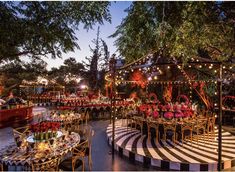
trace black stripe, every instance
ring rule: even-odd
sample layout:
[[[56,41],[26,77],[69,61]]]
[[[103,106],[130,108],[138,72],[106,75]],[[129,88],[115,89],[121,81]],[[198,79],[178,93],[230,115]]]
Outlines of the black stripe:
[[[231,147],[226,145],[222,145],[222,147],[227,148],[234,149],[235,147]],[[218,142],[213,141],[212,143],[215,143],[211,145],[216,146],[218,147]],[[204,142],[201,140],[199,140],[197,141],[204,144]],[[206,143],[205,141],[206,145],[208,143],[209,145],[208,141]],[[223,143],[222,142],[222,144],[223,144]],[[234,142],[234,144],[235,144],[235,143]],[[215,144],[217,145],[214,145]]]
[[[229,158],[230,159],[232,159],[235,158],[227,155],[223,155],[223,154],[222,152],[222,157]],[[217,146],[216,148],[212,148],[208,146],[206,144],[202,146],[205,147],[209,149],[217,149]],[[208,151],[207,149],[207,152],[217,155],[217,152],[212,151]],[[223,152],[232,153],[234,152],[232,152],[226,151],[222,149]],[[202,149],[201,149],[198,147],[199,150],[206,151]],[[199,142],[202,143],[204,142]],[[195,142],[194,144],[196,144]],[[200,145],[199,144],[199,146],[200,146]],[[223,147],[223,146],[222,145],[222,147]]]
[[[200,171],[208,171],[208,164],[200,164]]]
[[[149,157],[145,157],[144,155],[143,159],[143,163],[144,167],[149,167],[151,164],[151,158]]]
[[[123,129],[119,129],[121,130],[115,130],[115,134],[116,134],[123,132],[127,132]],[[105,133],[107,133],[107,135],[113,132],[111,131]]]
[[[168,161],[162,160],[161,163],[161,169],[164,170],[170,170],[170,163]]]
[[[122,157],[123,155],[123,148],[119,147],[118,146],[118,151],[120,156]]]
[[[149,151],[147,147],[147,142],[146,144],[147,140],[147,136],[145,136],[143,140],[142,145],[145,155],[146,156],[153,158]]]
[[[200,150],[206,153],[208,153],[206,152],[210,153],[214,155],[217,155],[217,152],[215,152],[207,150],[201,149],[200,146],[196,146],[189,144],[191,143],[186,142],[185,144],[192,147],[198,149],[196,150]],[[195,151],[191,149],[187,149],[193,152],[195,152],[195,153],[207,158],[212,160],[217,161],[217,158],[211,157],[205,154],[200,153]]]
[[[197,157],[187,153],[180,149],[176,146],[173,148],[175,149],[184,154],[184,155],[189,157],[201,163],[207,163],[207,162],[198,158]],[[167,144],[173,146],[172,143],[170,143],[167,139]],[[187,162],[189,162],[188,160]]]
[[[135,162],[135,153],[131,152],[129,152],[129,159],[131,162]]]
[[[141,136],[140,134],[134,141],[132,145],[132,147],[131,151],[135,153],[137,153],[137,144],[138,140],[142,137]]]
[[[115,139],[115,142],[117,142],[122,138],[128,135],[133,133],[133,131],[129,132],[125,132],[125,134],[123,134]]]
[[[173,156],[174,157],[181,161],[182,162],[189,162],[189,161],[179,156],[173,152],[167,147],[169,146],[166,146],[162,143],[164,145],[163,149]],[[174,150],[174,148],[173,144],[172,146],[169,147],[172,147]],[[159,141],[162,142],[161,140]],[[167,144],[167,143],[166,142],[166,144]]]
[[[217,144],[217,145],[212,144],[210,145],[215,147],[216,148],[212,148],[208,146],[204,146],[210,149],[217,149],[218,147],[218,145],[217,143],[214,144]],[[225,148],[234,149],[235,147],[223,146],[222,144],[222,149]],[[234,151],[222,150],[224,152],[228,153],[232,153],[233,155]],[[203,141],[199,141],[199,143],[203,144]],[[204,144],[208,144],[210,143],[206,143]],[[234,144],[235,144],[235,143],[234,142]]]
[[[180,163],[180,171],[189,171],[190,170],[189,165],[190,164],[184,163]]]
[[[163,160],[168,160],[169,162],[169,159],[160,151],[156,145],[154,140],[152,138],[151,140],[152,146],[153,148],[157,153]]]
[[[135,135],[140,134],[138,133],[133,133],[133,134],[127,137],[121,145],[122,148],[125,148],[129,140]]]

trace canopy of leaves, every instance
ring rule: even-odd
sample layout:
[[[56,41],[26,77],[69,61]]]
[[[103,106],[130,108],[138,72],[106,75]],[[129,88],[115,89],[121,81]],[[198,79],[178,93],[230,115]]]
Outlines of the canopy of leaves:
[[[77,2],[61,1],[40,1],[8,2],[0,2],[0,61],[16,59],[23,54],[34,58],[38,58],[43,55],[51,55],[52,58],[61,57],[62,52],[72,51],[76,48],[80,48],[76,42],[77,38],[75,34],[75,30],[78,30],[78,26],[82,24],[86,30],[93,27],[91,26],[96,23],[103,24],[104,21],[110,21],[111,18],[108,7],[110,3],[108,2],[87,2],[81,1]]]
[[[133,2],[131,6],[127,9],[128,15],[117,28],[116,32],[110,37],[116,37],[116,44],[121,55],[125,57],[127,62],[132,61],[152,51],[156,52],[161,50],[164,56],[169,56],[182,57],[186,62],[187,58],[199,55],[199,49],[206,57],[210,56],[212,59],[222,61],[234,57],[235,37],[235,11],[234,13],[235,5],[233,2],[173,2],[170,1],[166,2],[158,2],[151,1],[147,2]]]
[[[5,93],[7,93],[15,87],[18,87],[22,82],[24,80],[32,81],[37,79],[38,76],[42,76],[46,74],[47,72],[46,68],[47,64],[44,61],[40,60],[34,60],[32,61],[27,63],[19,61],[13,61],[1,67],[0,70],[1,76],[0,85],[4,86],[5,90]]]
[[[62,85],[68,86],[73,86],[77,85],[77,81],[84,75],[85,71],[84,71],[85,69],[82,63],[77,62],[75,58],[70,57],[70,58],[65,60],[64,63],[64,65],[62,65],[58,68],[53,68],[49,71],[48,72],[48,78],[51,79],[55,80],[58,83]]]

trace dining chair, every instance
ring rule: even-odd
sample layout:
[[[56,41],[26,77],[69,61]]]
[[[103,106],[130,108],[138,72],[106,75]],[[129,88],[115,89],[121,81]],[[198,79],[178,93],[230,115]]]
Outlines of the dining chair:
[[[76,132],[80,134],[81,139],[80,143],[82,144],[83,142],[87,144],[83,144],[82,146],[85,147],[85,153],[84,158],[87,157],[88,159],[88,163],[90,171],[92,168],[92,138],[94,135],[94,131],[90,125],[82,125],[78,128],[80,129],[72,132]],[[81,146],[80,144],[79,147],[81,147]]]
[[[150,118],[149,120],[147,120],[148,135],[148,141],[152,140],[151,139],[151,129],[152,127],[155,131],[156,136],[155,134],[156,137],[155,140],[156,138],[156,143],[160,142],[159,141],[159,124],[157,122],[153,122]]]
[[[89,141],[85,141],[81,143],[80,143],[75,147],[72,149],[72,156],[68,158],[67,158],[60,162],[59,166],[59,170],[60,169],[64,171],[73,171],[73,172],[78,168],[81,166],[82,166],[82,171],[84,171],[85,167],[84,159],[85,157],[86,149],[85,145],[89,144],[87,142]]]
[[[207,134],[209,138],[212,134],[212,137],[214,137],[215,133],[215,122],[216,118],[214,113],[212,116],[208,117],[207,128]]]
[[[198,120],[197,122],[193,127],[193,139],[196,139],[198,145],[198,142],[199,138],[202,138],[204,143],[205,143],[205,138],[206,140],[205,135],[207,122],[208,121],[204,119],[202,120]]]
[[[173,122],[164,122],[163,125],[164,134],[163,135],[163,140],[166,141],[168,135],[169,136],[170,136],[174,144],[175,144],[177,136],[178,136],[176,132],[176,123],[172,121]]]
[[[33,172],[34,171],[58,171],[58,167],[60,160],[60,158],[58,157],[53,157],[53,158],[45,160],[44,162],[33,162],[31,166]]]
[[[193,136],[192,138],[193,134],[193,128],[192,123],[185,123],[181,125],[181,136],[182,146],[185,140],[186,141],[188,139],[190,139],[191,145],[192,143]]]
[[[14,136],[26,136],[30,133],[29,128],[29,127],[27,124],[26,126],[20,127],[13,129]]]

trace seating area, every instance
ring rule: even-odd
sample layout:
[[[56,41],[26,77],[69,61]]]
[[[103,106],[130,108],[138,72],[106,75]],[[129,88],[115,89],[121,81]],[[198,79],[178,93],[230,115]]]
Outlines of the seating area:
[[[141,133],[139,129],[131,128],[131,125],[127,126],[127,124],[120,119],[116,121],[115,126],[115,149],[119,154],[119,155],[127,157],[130,161],[134,162],[138,162],[142,163],[145,167],[158,167],[162,169],[168,170],[191,171],[212,171],[217,170],[217,146],[218,148],[217,136],[210,135],[206,132],[202,135],[198,133],[193,133],[193,131],[197,131],[199,128],[192,129],[191,126],[186,125],[182,125],[182,130],[185,130],[184,134],[180,135],[178,140],[170,137],[156,139],[155,134],[151,133],[151,139],[149,134]],[[229,132],[222,130],[223,139],[222,144],[222,153],[223,169],[231,168],[235,162],[234,147],[235,149],[235,136]],[[110,124],[107,128],[106,132],[107,134],[108,143],[112,146],[112,125]],[[218,130],[215,127],[214,134],[216,135],[218,134]],[[175,129],[172,125],[170,128],[171,132]],[[150,128],[153,125],[149,125]],[[168,126],[166,129],[168,130]]]

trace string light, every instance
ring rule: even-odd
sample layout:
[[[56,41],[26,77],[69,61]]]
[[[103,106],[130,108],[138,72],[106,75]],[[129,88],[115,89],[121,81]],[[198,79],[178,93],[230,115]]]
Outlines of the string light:
[[[150,77],[148,77],[148,80],[151,81],[153,79]]]
[[[229,69],[232,69],[232,66],[230,66]]]
[[[214,70],[215,73],[217,73],[217,70]]]
[[[191,68],[191,65],[187,66],[190,68]]]
[[[170,66],[167,66],[167,69],[170,69]]]
[[[227,67],[223,66],[223,70],[224,69]]]
[[[157,76],[154,76],[154,79],[157,80]]]
[[[202,68],[202,65],[199,65],[199,68]]]
[[[217,95],[217,92],[213,93],[216,95]]]

